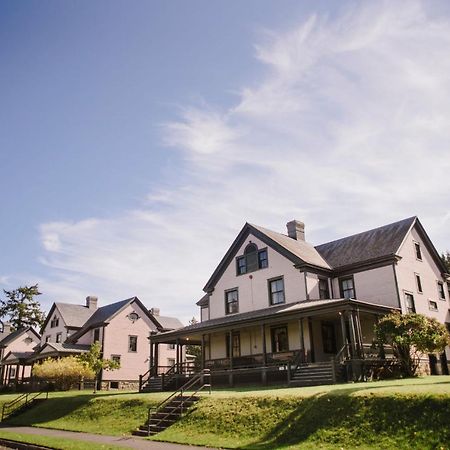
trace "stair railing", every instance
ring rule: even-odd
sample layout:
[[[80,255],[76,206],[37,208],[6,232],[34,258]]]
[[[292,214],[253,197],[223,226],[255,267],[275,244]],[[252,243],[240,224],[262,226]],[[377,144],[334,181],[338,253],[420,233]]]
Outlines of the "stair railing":
[[[10,402],[4,404],[2,408],[2,412],[1,419],[2,422],[23,407],[25,407],[30,404],[38,397],[45,394],[45,399],[48,399],[48,390],[43,391],[36,393],[24,393],[20,395],[14,399]]]
[[[152,426],[156,428],[171,415],[179,410],[182,416],[184,405],[185,403],[190,401],[195,395],[206,388],[209,388],[209,394],[211,394],[211,374],[210,369],[204,369],[198,373],[181,387],[161,402],[155,407],[150,407],[148,411],[148,428],[147,432],[149,437],[152,430]],[[181,399],[179,404],[175,406],[154,424],[151,424],[152,415],[156,414],[168,406],[168,404],[179,395]],[[185,397],[184,394],[188,391],[193,391],[189,396]]]
[[[149,382],[149,381],[153,376],[157,375],[158,369],[159,368],[155,365],[151,367],[150,367],[148,371],[141,375],[139,375],[139,391],[141,391],[144,385]]]
[[[293,370],[291,365],[289,362],[287,367],[289,372],[289,379],[290,381],[291,377],[295,374],[302,364],[305,364],[305,358],[306,360],[305,354],[303,350],[301,350],[293,361]]]

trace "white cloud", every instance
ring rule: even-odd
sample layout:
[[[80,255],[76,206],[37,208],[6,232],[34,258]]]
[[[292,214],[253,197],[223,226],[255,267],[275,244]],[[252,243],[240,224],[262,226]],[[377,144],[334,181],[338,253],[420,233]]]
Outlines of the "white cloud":
[[[415,214],[419,215],[440,250],[450,246],[449,150],[450,134],[450,52],[450,18],[430,18],[421,2],[376,2],[345,12],[338,18],[311,17],[289,32],[268,32],[256,49],[256,56],[266,69],[263,79],[252,86],[241,87],[239,101],[229,110],[211,107],[187,107],[179,119],[164,125],[164,143],[179,151],[186,162],[181,187],[164,186],[148,195],[146,207],[108,220],[91,219],[74,223],[51,223],[42,225],[43,261],[50,273],[45,281],[46,292],[56,295],[67,293],[76,301],[75,294],[97,294],[109,301],[132,295],[139,295],[148,306],[160,306],[162,313],[178,315],[186,320],[196,311],[193,304],[210,274],[245,221],[251,221],[282,231],[286,221],[296,217],[306,222],[308,239],[318,243]]]

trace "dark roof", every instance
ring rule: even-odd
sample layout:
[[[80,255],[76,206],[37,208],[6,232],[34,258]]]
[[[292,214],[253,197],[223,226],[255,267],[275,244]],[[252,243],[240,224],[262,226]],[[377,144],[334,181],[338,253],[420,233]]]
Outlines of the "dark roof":
[[[328,264],[312,245],[302,240],[293,239],[283,234],[252,224],[246,223],[228,250],[204,287],[204,292],[211,292],[217,281],[222,275],[250,233],[291,261],[295,266],[308,266],[317,268],[329,272],[331,268]]]
[[[209,306],[209,294],[205,294],[196,304],[196,305],[201,306]]]
[[[334,269],[338,269],[356,264],[372,261],[395,255],[398,251],[406,235],[418,218],[415,216],[403,220],[337,240],[316,246],[316,249],[330,265]]]
[[[47,342],[41,349],[41,350],[47,346],[51,347],[57,351],[60,352],[74,352],[81,353],[89,351],[90,347],[90,345],[75,344],[69,343],[55,343]]]
[[[133,301],[135,297],[127,299],[101,307],[96,310],[83,325],[83,329],[88,328],[93,325],[101,325],[108,321],[121,310]]]
[[[20,336],[28,331],[34,332],[33,333],[37,336],[35,337],[40,338],[40,336],[33,328],[29,327],[24,327],[9,334],[0,341],[0,347],[6,347],[10,343]]]
[[[96,310],[83,305],[68,303],[55,302],[52,306],[48,314],[42,327],[42,330],[44,330],[48,322],[52,316],[54,312],[55,308],[57,308],[66,326],[72,328],[81,328],[84,324],[92,315]]]

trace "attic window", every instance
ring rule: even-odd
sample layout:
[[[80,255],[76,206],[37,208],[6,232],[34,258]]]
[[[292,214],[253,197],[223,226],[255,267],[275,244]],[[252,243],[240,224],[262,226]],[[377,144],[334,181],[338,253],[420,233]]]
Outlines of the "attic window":
[[[420,243],[416,242],[414,242],[415,253],[417,261],[418,260],[422,260],[422,257]]]
[[[268,267],[268,253],[266,248],[264,249],[258,250],[257,246],[253,243],[251,243],[244,249],[244,255],[236,258],[236,271],[237,275],[240,275],[252,272],[261,269]]]
[[[140,317],[136,312],[132,312],[127,316],[129,320],[133,323],[135,323]]]
[[[50,323],[51,328],[54,328],[59,326],[59,318],[56,316],[55,315],[51,321],[51,325]]]

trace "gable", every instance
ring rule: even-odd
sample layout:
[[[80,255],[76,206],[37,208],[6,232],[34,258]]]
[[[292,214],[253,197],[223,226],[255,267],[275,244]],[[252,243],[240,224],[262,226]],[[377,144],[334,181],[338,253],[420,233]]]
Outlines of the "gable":
[[[304,241],[293,239],[285,235],[264,228],[259,226],[246,223],[226,253],[206,284],[203,290],[208,293],[212,292],[216,283],[221,277],[230,264],[234,262],[236,256],[242,252],[242,247],[251,235],[258,239],[263,243],[286,258],[294,265],[299,267],[308,266],[325,270],[330,270],[330,266],[311,244]]]

